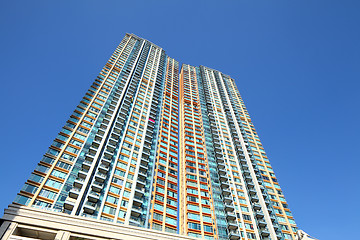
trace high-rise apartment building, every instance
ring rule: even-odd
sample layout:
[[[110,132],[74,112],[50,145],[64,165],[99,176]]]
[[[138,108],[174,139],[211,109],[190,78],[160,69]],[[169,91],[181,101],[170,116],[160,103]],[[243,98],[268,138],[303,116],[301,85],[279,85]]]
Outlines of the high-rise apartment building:
[[[231,77],[220,72],[203,66],[196,67],[185,64],[180,68],[179,63],[166,55],[164,50],[148,41],[131,34],[127,34],[119,45],[52,144],[15,199],[14,204],[44,209],[48,211],[68,213],[69,217],[84,216],[108,224],[124,224],[206,239],[294,239],[297,228],[269,161],[234,81]]]

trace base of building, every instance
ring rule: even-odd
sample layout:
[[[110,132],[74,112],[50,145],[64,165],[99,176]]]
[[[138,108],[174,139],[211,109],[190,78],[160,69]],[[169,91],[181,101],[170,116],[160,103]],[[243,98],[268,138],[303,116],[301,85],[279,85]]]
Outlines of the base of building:
[[[63,213],[55,212],[29,207],[20,206],[12,204],[4,211],[4,215],[0,222],[0,238],[3,240],[32,240],[36,239],[47,240],[116,240],[193,240],[197,238],[170,233],[149,229],[108,222],[84,217],[73,216]]]

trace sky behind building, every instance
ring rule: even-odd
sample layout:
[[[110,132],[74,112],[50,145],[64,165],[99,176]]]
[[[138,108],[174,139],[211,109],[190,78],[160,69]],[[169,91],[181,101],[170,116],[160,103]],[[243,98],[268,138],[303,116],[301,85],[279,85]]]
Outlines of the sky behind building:
[[[357,180],[358,157],[356,151],[358,146],[359,120],[358,104],[360,43],[358,27],[359,21],[358,10],[360,5],[355,1],[239,1],[228,1],[220,5],[210,1],[189,2],[183,1],[169,3],[164,1],[149,3],[145,1],[133,3],[83,1],[54,3],[46,1],[14,1],[0,4],[1,55],[3,116],[0,121],[2,131],[1,146],[2,166],[0,170],[2,194],[0,208],[4,208],[11,202],[67,119],[126,32],[132,32],[164,48],[169,56],[191,65],[203,65],[220,70],[234,78],[271,162],[299,227],[315,237],[322,239],[352,238],[359,210],[356,206],[359,195]],[[343,202],[346,208],[339,208]]]

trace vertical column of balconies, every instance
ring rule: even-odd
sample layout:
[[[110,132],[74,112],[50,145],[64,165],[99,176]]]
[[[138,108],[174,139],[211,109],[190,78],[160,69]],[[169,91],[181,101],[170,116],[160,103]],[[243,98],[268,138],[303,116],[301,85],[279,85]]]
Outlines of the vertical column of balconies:
[[[137,41],[131,38],[127,34],[126,38],[130,39],[128,44],[117,49],[109,61],[112,65],[112,69],[107,66],[111,71],[106,74],[100,74],[101,78],[106,80],[106,82],[110,81],[115,83],[113,90],[111,91],[106,88],[101,88],[101,95],[108,96],[107,101],[101,111],[100,110],[96,110],[99,114],[99,116],[91,132],[84,148],[79,158],[71,172],[72,178],[68,178],[67,184],[75,186],[69,193],[69,189],[63,189],[63,194],[66,195],[70,194],[70,196],[65,203],[65,211],[71,211],[75,201],[71,199],[76,199],[80,193],[81,187],[83,186],[85,179],[80,177],[84,177],[92,165],[93,161],[92,155],[93,157],[95,155],[105,132],[107,126],[115,108],[113,103],[118,101],[125,84],[123,80],[127,78],[128,73],[120,72],[121,69],[128,69],[129,61],[125,64],[125,63],[134,47]],[[63,202],[58,201],[58,205]],[[95,111],[94,107],[91,108]]]
[[[259,207],[258,203],[259,199],[252,177],[250,173],[249,167],[245,158],[244,152],[241,146],[239,139],[238,133],[236,129],[234,120],[230,111],[230,107],[226,97],[227,97],[227,92],[225,92],[222,86],[220,73],[216,71],[215,77],[220,94],[228,125],[231,133],[231,137],[234,145],[237,158],[239,160],[239,164],[241,168],[241,172],[245,183],[251,204],[251,205],[256,221],[262,220],[264,216],[262,212],[258,207]],[[266,237],[269,236],[266,228],[258,225],[258,229],[262,237]],[[259,177],[259,173],[255,172],[256,177]]]
[[[207,157],[205,133],[203,127],[203,120],[200,101],[196,68],[188,65],[183,65],[180,75],[181,83],[181,111],[180,150],[180,168],[182,178],[181,183],[181,207],[180,215],[182,215],[181,221],[182,227],[181,231],[190,236],[200,237],[202,236],[209,239],[218,238],[217,229],[217,225],[214,206],[214,196],[212,193],[211,176],[209,163]]]
[[[225,165],[225,160],[221,149],[220,138],[219,139],[220,133],[216,124],[217,120],[215,116],[214,109],[213,100],[211,94],[210,95],[211,84],[209,80],[206,76],[204,68],[200,66],[200,73],[203,81],[202,81],[205,97],[206,105],[206,109],[207,109],[211,133],[213,142],[214,154],[216,160],[217,166],[218,176],[219,176],[222,199],[222,203],[219,204],[220,209],[219,210],[220,215],[222,215],[222,210],[221,212],[222,205],[225,212],[226,224],[227,229],[226,233],[229,239],[240,239],[240,234],[236,220],[236,215],[234,211],[233,198],[232,200],[230,186],[228,181],[229,177]]]
[[[167,58],[164,88],[162,95],[161,115],[158,140],[157,149],[157,153],[155,161],[155,167],[153,177],[153,183],[151,203],[149,207],[149,224],[151,228],[163,231],[172,232],[177,232],[177,219],[178,175],[177,171],[178,165],[178,97],[178,62],[171,58]]]
[[[155,89],[154,94],[152,99],[149,122],[149,127],[145,134],[145,144],[150,147],[150,155],[147,159],[145,155],[140,165],[144,166],[139,170],[138,180],[139,179],[146,182],[145,187],[146,188],[142,188],[141,183],[136,186],[135,197],[138,201],[141,201],[141,205],[145,216],[145,222],[144,226],[149,228],[149,224],[151,201],[151,193],[155,171],[156,165],[156,159],[157,145],[158,141],[161,122],[161,116],[163,101],[163,96],[165,83],[167,60],[164,50],[161,55],[161,58],[159,66],[158,74],[156,78]]]
[[[78,178],[74,185],[79,191],[80,198],[74,202],[69,199],[65,202],[65,208],[71,209],[75,205],[76,207],[72,214],[88,214],[96,217],[101,203],[102,190],[109,177],[107,173],[109,172],[109,168],[113,166],[113,157],[118,149],[117,145],[122,135],[124,119],[128,117],[129,104],[133,94],[139,81],[138,77],[141,71],[141,65],[131,74],[140,53],[143,48],[143,41],[137,40],[130,54],[118,79],[116,86],[110,94],[112,97],[108,99],[106,108],[103,109],[104,116],[102,120],[98,122],[98,126],[94,131],[94,140],[89,147],[88,151],[85,155],[81,170],[78,173]],[[146,56],[146,50],[142,53],[142,57]],[[150,48],[147,45],[147,50]],[[132,75],[129,80],[130,75]]]
[[[218,135],[213,135],[210,126],[210,117],[213,122],[215,120],[211,109],[209,112],[206,105],[211,102],[208,102],[206,96],[210,95],[208,94],[207,83],[205,83],[201,75],[199,68],[197,66],[196,70],[198,87],[199,95],[199,100],[201,108],[202,116],[203,127],[205,136],[205,143],[208,163],[210,171],[211,186],[212,192],[212,196],[214,203],[215,216],[216,216],[217,229],[218,239],[223,240],[228,239],[227,224],[227,220],[230,221],[232,217],[235,217],[235,215],[226,215],[224,208],[224,203],[222,199],[227,197],[230,195],[230,191],[222,191],[220,184],[220,178],[225,176],[226,172],[223,168],[218,170],[215,154],[214,145],[219,148],[220,144]],[[226,193],[223,198],[223,193]]]
[[[130,194],[130,201],[129,206],[131,209],[130,211],[129,224],[137,226],[144,226],[148,227],[148,206],[150,201],[152,181],[151,176],[153,176],[154,170],[154,165],[156,153],[156,141],[158,132],[154,130],[159,128],[160,115],[160,111],[158,107],[159,101],[161,98],[163,84],[165,56],[164,52],[155,47],[154,46],[155,51],[147,65],[147,70],[149,74],[145,73],[143,77],[143,82],[148,83],[147,96],[151,97],[151,103],[146,110],[146,104],[145,102],[143,111],[149,110],[146,116],[145,129],[145,136],[143,136],[142,148],[139,153],[140,157],[140,161],[137,167],[135,178],[136,182],[133,188],[134,193]]]
[[[278,210],[283,206],[283,211],[289,212],[288,207],[283,197],[278,197],[282,201],[281,206],[277,201],[273,200],[275,194],[281,193],[274,174],[272,172],[266,173],[264,165],[268,168],[271,165],[264,160],[268,161],[259,139],[255,131],[254,127],[246,110],[243,102],[233,80],[228,78],[225,83],[229,93],[231,104],[233,105],[235,114],[241,130],[249,152],[252,156],[251,159],[253,167],[259,174],[258,179],[261,189],[265,202],[267,208],[269,212],[269,216],[278,239],[291,239],[291,234],[295,234],[297,230],[296,226],[291,226],[291,228],[279,222],[285,222],[285,217],[278,214],[282,210]],[[276,182],[277,188],[273,188],[272,184],[270,183],[270,179]]]
[[[228,98],[230,104],[229,106],[234,114],[235,119],[232,119],[232,114],[228,113],[228,120],[231,125],[235,120],[239,126],[241,132],[242,138],[245,143],[246,149],[249,156],[252,164],[252,168],[255,174],[256,180],[259,184],[260,192],[256,191],[255,187],[253,182],[247,186],[248,192],[252,201],[252,207],[256,220],[260,235],[264,239],[268,239],[270,236],[270,230],[272,230],[268,228],[273,228],[276,234],[276,238],[281,239],[282,237],[281,231],[278,230],[279,227],[275,218],[272,207],[270,203],[269,198],[266,192],[266,188],[262,184],[262,179],[253,154],[252,149],[249,143],[248,136],[244,128],[241,120],[241,116],[238,111],[239,104],[234,102],[233,91],[229,87],[229,81],[234,81],[227,76],[222,74],[218,77],[219,84],[224,83],[226,94],[227,98],[223,100],[226,102]],[[245,180],[250,178],[251,174],[248,168],[243,170],[243,173]],[[261,207],[261,204],[259,204],[259,197],[263,198],[266,206]],[[268,215],[271,221],[270,225],[265,221],[264,216]],[[242,161],[246,164],[246,160],[247,159],[243,158],[239,160]],[[268,214],[264,214],[263,210],[264,211],[268,211]],[[236,130],[235,125],[233,128],[234,132]],[[235,142],[238,142],[238,139],[235,139]],[[246,174],[248,177],[247,179]]]
[[[148,156],[150,154],[148,144],[144,143],[142,154],[135,144],[136,152],[139,152],[135,160],[129,152],[127,159],[131,162],[130,171],[126,165],[129,163],[125,161],[125,155],[118,155],[121,153],[118,150],[114,155],[115,160],[108,180],[103,191],[103,197],[107,196],[102,203],[100,209],[101,214],[100,219],[112,221],[124,222],[124,217],[117,217],[119,208],[128,213],[126,223],[138,226],[144,226],[144,222],[142,218],[142,199],[141,195],[143,194],[146,180],[145,177],[147,172]],[[121,121],[122,129],[120,139],[118,139],[118,149],[126,147],[132,149],[135,140],[129,141],[128,131],[130,130],[135,132],[140,131],[140,127],[144,130],[145,119],[142,115],[134,126],[129,124],[130,115],[136,112],[139,113],[144,109],[139,108],[139,85],[143,91],[148,89],[149,81],[143,79],[140,81],[143,75],[144,67],[149,65],[153,60],[155,49],[151,47],[150,43],[146,41],[143,53],[138,61],[138,64],[135,69],[134,76],[137,80],[136,85],[130,86],[124,99],[130,99],[130,103],[125,105],[126,109],[121,115],[122,119]],[[114,187],[121,189],[121,192],[115,193],[110,189]],[[119,205],[124,201],[127,203],[126,206]],[[148,124],[148,134],[151,130],[151,126]],[[110,202],[109,198],[116,199],[114,202]],[[120,170],[119,165],[125,169],[125,171]],[[120,172],[123,172],[123,178],[120,178]],[[135,138],[137,143],[139,138]],[[136,109],[134,107],[136,100]],[[138,167],[138,171],[134,170]],[[123,167],[124,162],[126,167]],[[128,181],[130,178],[131,182]]]

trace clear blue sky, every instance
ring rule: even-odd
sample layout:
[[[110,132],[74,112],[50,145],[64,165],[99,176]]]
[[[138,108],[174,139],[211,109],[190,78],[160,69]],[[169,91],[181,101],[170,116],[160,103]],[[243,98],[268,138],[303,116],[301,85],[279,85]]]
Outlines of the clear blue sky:
[[[0,179],[1,188],[0,207],[1,212],[13,199],[109,57],[126,32],[134,33],[163,47],[169,55],[183,63],[206,66],[217,69],[232,76],[236,81],[299,227],[321,240],[358,239],[360,189],[359,184],[359,133],[360,115],[359,111],[360,67],[360,1],[328,0],[260,0],[212,1],[22,1],[4,1],[0,1],[0,55],[1,83],[0,154],[1,158]]]

